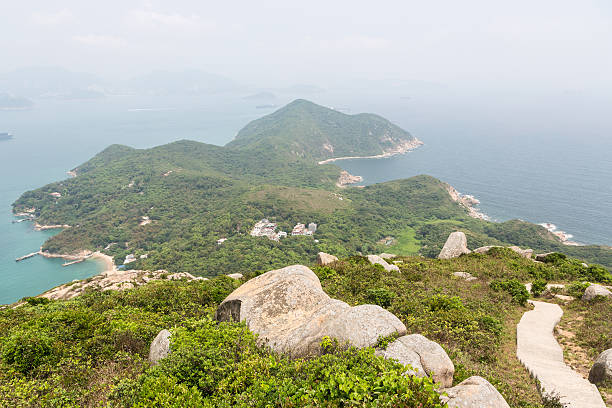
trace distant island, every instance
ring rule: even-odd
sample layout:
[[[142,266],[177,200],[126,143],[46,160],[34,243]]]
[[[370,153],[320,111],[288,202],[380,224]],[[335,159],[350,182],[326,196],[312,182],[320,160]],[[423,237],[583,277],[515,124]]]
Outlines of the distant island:
[[[18,97],[8,94],[4,93],[0,93],[0,110],[20,110],[29,109],[33,106],[33,102],[26,98]]]
[[[13,136],[9,133],[0,133],[0,141],[4,141],[13,139]]]
[[[350,187],[362,175],[347,175],[334,161],[347,157],[384,157],[418,147],[420,141],[408,132],[380,116],[366,113],[350,115],[303,100],[297,100],[270,114],[247,124],[229,144],[220,146],[184,140],[148,149],[137,149],[120,145],[112,145],[85,163],[71,170],[72,178],[24,193],[13,205],[15,213],[29,211],[40,225],[71,225],[44,243],[42,250],[52,254],[77,254],[83,251],[99,251],[114,257],[118,264],[129,262],[131,268],[146,270],[165,270],[206,276],[250,270],[263,270],[295,263],[313,262],[318,251],[347,256],[357,253],[390,252],[403,255],[418,254],[428,257],[437,256],[450,233],[460,229],[475,247],[491,245],[520,245],[542,252],[558,251],[612,268],[612,251],[600,246],[569,247],[542,226],[516,220],[496,224],[480,218],[465,202],[450,194],[453,190],[444,182],[425,175],[358,188]],[[274,226],[268,235],[279,239],[268,239],[251,232],[261,223]],[[300,233],[311,223],[312,234]]]
[[[267,91],[262,91],[264,92],[260,92],[243,97],[244,100],[260,100],[258,101],[267,100],[272,100],[276,99],[276,95],[272,93]]]

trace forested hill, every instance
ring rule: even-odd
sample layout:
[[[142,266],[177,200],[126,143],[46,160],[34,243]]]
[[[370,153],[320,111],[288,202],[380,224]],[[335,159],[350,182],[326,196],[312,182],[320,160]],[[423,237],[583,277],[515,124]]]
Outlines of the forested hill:
[[[227,147],[259,152],[272,151],[279,155],[289,154],[319,161],[332,158],[351,156],[366,156],[379,155],[397,148],[405,143],[417,141],[411,134],[381,117],[373,114],[348,115],[304,100],[296,100],[272,114],[251,122],[239,132],[237,136]]]
[[[452,200],[444,183],[429,176],[421,176],[359,188],[340,188],[335,185],[342,170],[334,164],[318,165],[316,160],[324,158],[319,148],[323,139],[335,145],[334,155],[381,153],[380,137],[385,134],[392,139],[411,136],[382,118],[372,115],[347,115],[303,101],[296,101],[277,112],[247,125],[234,142],[224,147],[184,140],[148,149],[135,149],[114,144],[74,170],[77,176],[24,193],[14,204],[15,213],[31,208],[39,224],[72,225],[44,243],[43,250],[67,255],[84,249],[106,251],[120,265],[129,253],[138,258],[129,268],[153,270],[160,269],[208,276],[313,262],[318,251],[347,256],[358,252],[437,255],[451,231],[464,230],[473,248],[485,245],[523,245],[542,252],[557,251],[612,267],[612,251],[601,247],[566,247],[542,227],[521,221],[494,223],[470,218],[466,209]],[[277,224],[277,231],[285,231],[289,235],[277,241],[249,235],[256,223],[265,218]],[[318,225],[314,235],[290,235],[297,223]],[[354,150],[361,140],[373,150]]]

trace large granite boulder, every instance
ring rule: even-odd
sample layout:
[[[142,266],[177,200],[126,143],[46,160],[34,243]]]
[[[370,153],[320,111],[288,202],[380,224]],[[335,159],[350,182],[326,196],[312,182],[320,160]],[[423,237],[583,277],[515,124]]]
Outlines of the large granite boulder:
[[[442,347],[437,343],[429,340],[425,337],[419,334],[413,334],[400,337],[388,345],[385,350],[378,350],[376,354],[388,359],[392,359],[397,361],[402,364],[411,366],[413,371],[410,374],[420,377],[431,376],[436,383],[440,384],[443,389],[452,385],[454,373],[454,365]]]
[[[378,264],[383,266],[386,271],[398,271],[400,270],[398,266],[390,264],[384,259],[378,255],[368,255],[367,257],[368,261],[372,264]]]
[[[510,408],[508,404],[499,392],[488,381],[481,377],[477,376],[472,376],[462,382],[454,387],[442,390],[447,396],[441,396],[442,402],[446,402],[449,408]]]
[[[449,259],[457,257],[463,254],[468,254],[472,252],[467,248],[467,238],[463,232],[458,231],[450,234],[443,248],[438,256],[439,259]]]
[[[221,303],[216,312],[216,319],[220,321],[245,321],[249,329],[258,335],[258,342],[280,352],[296,357],[315,355],[321,353],[320,344],[323,337],[337,338],[341,343],[347,342],[358,347],[366,347],[375,346],[380,336],[388,336],[396,333],[402,335],[406,333],[406,328],[397,317],[380,307],[373,305],[363,305],[352,307],[341,301],[330,298],[322,289],[319,279],[308,267],[300,265],[295,265],[276,270],[270,271],[250,280],[235,290]]]
[[[160,360],[166,357],[170,354],[170,339],[171,333],[167,330],[163,328],[158,334],[153,341],[150,346],[149,357],[149,361],[152,365],[156,365]]]
[[[582,300],[590,301],[591,300],[598,296],[608,297],[612,296],[612,292],[605,287],[601,285],[597,284],[590,284],[585,291],[582,297]]]
[[[232,273],[225,276],[229,276],[227,277],[234,279],[239,280],[243,278],[243,275],[240,273]]]
[[[328,254],[324,252],[320,252],[317,254],[317,258],[316,263],[319,265],[324,266],[332,263],[338,261],[338,257]]]
[[[606,381],[612,381],[612,348],[601,353],[596,360],[589,373],[589,381],[595,384],[600,383]]]

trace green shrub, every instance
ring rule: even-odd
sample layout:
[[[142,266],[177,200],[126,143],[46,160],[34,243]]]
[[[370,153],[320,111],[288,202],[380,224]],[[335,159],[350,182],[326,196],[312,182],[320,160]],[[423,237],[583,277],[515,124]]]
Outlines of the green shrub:
[[[510,280],[499,281],[495,281],[491,282],[490,286],[493,290],[498,291],[504,291],[508,293],[512,296],[513,301],[520,305],[524,306],[529,297],[529,293],[525,287],[521,282],[516,279],[508,279]]]
[[[537,279],[533,281],[531,289],[531,294],[535,297],[539,297],[546,288],[547,284],[547,281],[543,279]]]
[[[32,329],[25,329],[14,332],[4,343],[2,350],[2,360],[6,363],[12,366],[18,371],[25,374],[36,368],[42,364],[49,361],[53,353],[53,338],[43,331]]]
[[[435,295],[427,300],[427,304],[432,312],[441,311],[446,311],[460,309],[464,309],[464,306],[460,298],[456,296],[439,295]]]
[[[366,297],[368,301],[374,304],[378,305],[382,307],[386,307],[390,306],[392,301],[396,295],[391,291],[385,288],[375,288],[373,289],[368,289]]]
[[[43,305],[51,302],[50,301],[50,300],[46,298],[40,297],[26,297],[22,299],[22,300],[26,302],[30,305],[32,306]]]
[[[566,287],[567,293],[571,296],[578,298],[580,298],[583,296],[586,289],[586,288],[591,284],[587,282],[575,281],[570,284]]]

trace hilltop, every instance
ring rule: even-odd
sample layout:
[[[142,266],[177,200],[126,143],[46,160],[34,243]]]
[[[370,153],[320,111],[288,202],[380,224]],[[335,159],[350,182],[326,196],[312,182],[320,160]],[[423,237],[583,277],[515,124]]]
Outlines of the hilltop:
[[[358,252],[392,252],[404,255],[417,254],[436,257],[450,232],[458,229],[464,231],[473,245],[522,245],[542,252],[558,251],[612,267],[612,252],[602,247],[567,247],[543,227],[520,221],[494,223],[472,218],[465,205],[452,199],[448,185],[432,177],[421,176],[358,188],[340,188],[336,185],[342,170],[334,164],[318,165],[320,161],[347,155],[376,155],[415,140],[409,133],[378,116],[370,114],[348,115],[302,100],[297,100],[273,113],[248,124],[235,139],[224,147],[184,140],[149,149],[135,149],[114,144],[72,171],[77,176],[24,193],[14,204],[14,212],[32,210],[39,225],[72,225],[44,243],[43,251],[65,254],[99,250],[114,257],[119,266],[129,254],[137,260],[129,267],[152,270],[159,269],[205,276],[284,266],[291,263],[312,262],[319,250],[345,256]],[[318,226],[313,236],[289,236],[278,241],[250,235],[255,223],[268,218],[278,231],[291,232],[296,225],[313,223]]]

